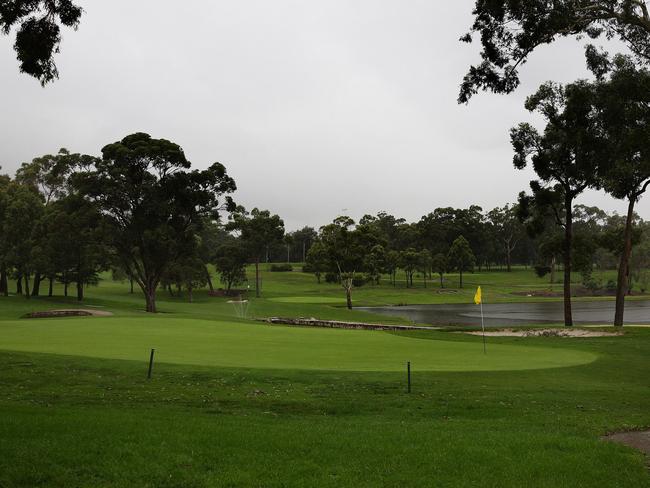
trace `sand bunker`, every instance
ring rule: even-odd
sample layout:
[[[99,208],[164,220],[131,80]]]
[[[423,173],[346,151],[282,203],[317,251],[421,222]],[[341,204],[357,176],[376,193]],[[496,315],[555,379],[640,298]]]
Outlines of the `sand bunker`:
[[[611,434],[607,436],[602,437],[603,440],[615,442],[623,444],[641,451],[650,457],[650,431],[636,431],[634,432],[624,432]]]
[[[60,309],[56,310],[52,310],[28,313],[23,318],[43,318],[66,317],[85,317],[89,316],[100,317],[107,317],[113,315],[113,313],[103,310],[87,309]]]
[[[552,337],[575,338],[608,337],[623,335],[621,332],[610,332],[595,330],[590,330],[571,328],[565,328],[561,329],[553,328],[554,329],[547,328],[545,329],[536,329],[522,330],[512,329],[490,330],[485,332],[485,336],[498,337]],[[466,334],[482,336],[484,334],[480,331],[474,331],[470,332],[466,332]]]

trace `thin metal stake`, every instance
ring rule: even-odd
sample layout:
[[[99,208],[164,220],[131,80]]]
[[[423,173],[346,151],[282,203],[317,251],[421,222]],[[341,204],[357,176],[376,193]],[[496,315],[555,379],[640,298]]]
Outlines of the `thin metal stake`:
[[[152,348],[150,354],[150,358],[149,363],[147,379],[151,379],[152,375],[152,370],[154,358],[155,349]]]
[[[407,363],[407,369],[408,387],[408,393],[411,393],[411,365],[410,361],[408,362]]]
[[[480,304],[481,314],[482,334],[483,338],[484,354],[486,354],[486,344],[485,329],[484,325],[483,308],[483,304],[482,299]]]

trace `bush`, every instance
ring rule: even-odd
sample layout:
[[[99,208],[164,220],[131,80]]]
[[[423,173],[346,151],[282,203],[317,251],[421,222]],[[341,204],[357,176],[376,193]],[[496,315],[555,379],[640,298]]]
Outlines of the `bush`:
[[[539,278],[542,278],[550,273],[551,273],[551,268],[548,266],[536,265],[534,268],[535,272]]]
[[[606,288],[606,289],[610,291],[616,290],[617,286],[617,282],[611,279],[607,281]]]
[[[325,274],[325,281],[328,283],[339,283],[339,277],[337,273],[329,272]]]
[[[270,268],[271,273],[272,272],[289,272],[293,271],[293,266],[292,268],[291,264],[286,263],[284,264],[272,264]]]
[[[311,274],[315,273],[315,270],[313,266],[309,264],[305,264],[304,266],[303,264],[302,271],[303,273],[307,273]]]
[[[366,283],[366,279],[364,276],[356,275],[355,275],[352,281],[353,286],[358,288],[364,286]]]

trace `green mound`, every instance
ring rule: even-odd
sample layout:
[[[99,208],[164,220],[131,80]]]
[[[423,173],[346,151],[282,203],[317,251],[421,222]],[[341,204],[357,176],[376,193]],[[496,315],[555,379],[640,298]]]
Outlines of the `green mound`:
[[[0,349],[130,360],[148,360],[149,348],[156,348],[156,359],[160,362],[246,368],[370,371],[401,371],[410,360],[415,371],[479,371],[554,368],[584,364],[596,360],[596,354],[562,348],[531,347],[490,344],[488,354],[484,356],[480,341],[470,342],[413,339],[384,332],[272,327],[266,325],[155,317],[142,318],[68,319],[33,322],[18,321],[0,322]]]
[[[345,299],[341,298],[334,297],[314,296],[294,296],[292,297],[277,297],[269,299],[271,301],[281,303],[294,303],[301,304],[299,303],[312,304],[323,304],[334,303],[341,304],[345,303]]]

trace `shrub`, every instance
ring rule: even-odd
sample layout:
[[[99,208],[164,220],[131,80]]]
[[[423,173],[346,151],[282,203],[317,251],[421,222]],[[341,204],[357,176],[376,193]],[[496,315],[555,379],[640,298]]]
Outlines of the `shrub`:
[[[547,275],[551,272],[551,268],[548,266],[536,265],[534,268],[535,272],[539,278],[542,278]]]
[[[364,286],[366,283],[366,278],[363,276],[359,275],[355,275],[352,281],[353,286],[358,288]]]
[[[285,264],[272,264],[270,268],[271,273],[272,272],[289,272],[293,271],[293,267],[289,264],[287,263],[283,263]]]
[[[314,267],[310,264],[304,264],[302,268],[302,272],[305,273],[311,274],[315,273],[315,271]]]
[[[617,286],[617,282],[611,279],[609,279],[606,285],[606,289],[610,291],[615,290],[616,290]]]
[[[329,272],[325,274],[325,281],[328,283],[339,283],[339,277],[337,273]]]

